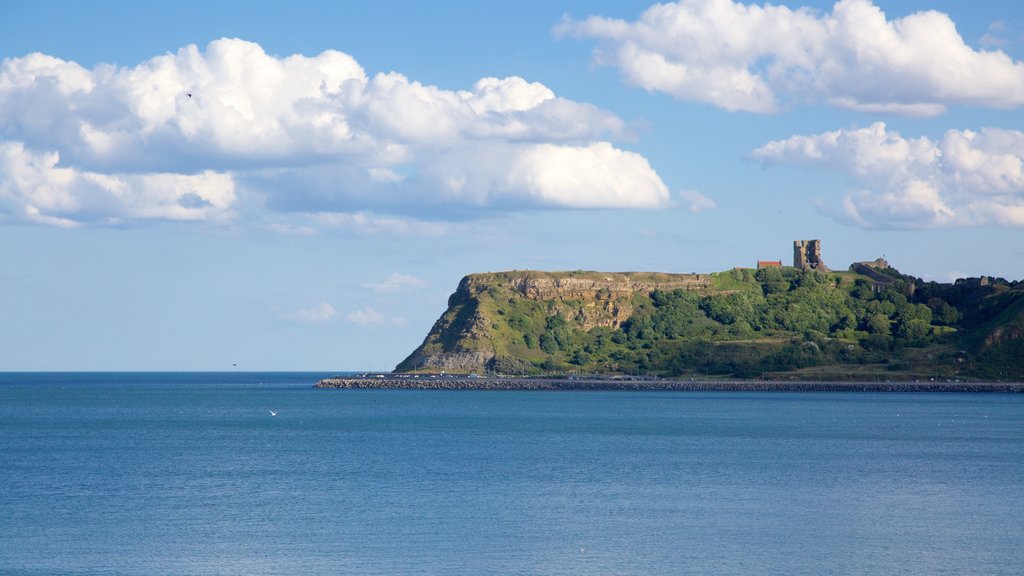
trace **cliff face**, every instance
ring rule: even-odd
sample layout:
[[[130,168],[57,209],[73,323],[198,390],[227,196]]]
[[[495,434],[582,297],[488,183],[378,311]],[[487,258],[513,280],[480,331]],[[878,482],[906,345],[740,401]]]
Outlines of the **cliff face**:
[[[596,327],[617,328],[633,314],[635,296],[647,296],[656,290],[674,290],[705,291],[711,287],[711,277],[698,274],[564,272],[513,271],[509,272],[474,274],[464,277],[448,301],[448,309],[436,322],[422,344],[407,358],[396,367],[396,371],[442,371],[456,373],[484,372],[498,356],[510,355],[519,343],[513,334],[520,326],[509,326],[522,316],[510,316],[509,309],[541,312],[543,317],[558,316],[587,332]]]
[[[646,296],[656,290],[670,290],[681,289],[697,291],[707,290],[711,286],[709,276],[696,274],[622,273],[574,272],[569,273],[515,272],[511,273],[481,274],[466,276],[458,289],[476,297],[484,293],[494,296],[495,292],[509,294],[530,301],[550,303],[559,312],[575,322],[586,331],[598,326],[616,328],[631,316],[633,311],[633,297],[638,294]]]
[[[493,285],[511,289],[525,298],[535,300],[579,300],[598,299],[604,291],[614,295],[648,294],[656,290],[670,290],[679,289],[699,290],[710,287],[709,275],[691,274],[572,272],[566,273],[522,272],[517,273],[479,274],[465,277],[460,287],[477,293]]]

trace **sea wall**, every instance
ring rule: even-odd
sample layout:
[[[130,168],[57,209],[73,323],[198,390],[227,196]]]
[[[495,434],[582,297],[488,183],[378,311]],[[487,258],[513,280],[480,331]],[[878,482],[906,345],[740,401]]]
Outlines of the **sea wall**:
[[[911,392],[1024,393],[1024,383],[988,382],[834,382],[739,380],[695,380],[608,378],[516,378],[488,377],[382,375],[378,376],[328,378],[315,383],[315,388],[354,389],[481,390],[541,390],[562,391],[581,390],[604,391],[733,391],[756,392]]]

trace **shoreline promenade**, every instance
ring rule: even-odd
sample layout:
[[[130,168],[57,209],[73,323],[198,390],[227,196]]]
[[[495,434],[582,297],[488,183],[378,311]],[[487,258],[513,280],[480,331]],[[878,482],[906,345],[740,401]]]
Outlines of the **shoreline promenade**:
[[[890,381],[811,381],[781,380],[701,380],[679,379],[582,377],[569,377],[561,378],[447,375],[369,374],[365,375],[327,378],[316,383],[314,388],[355,389],[489,390],[616,391],[743,391],[758,392],[777,391],[854,392],[957,392],[980,393],[1024,393],[1024,383],[1020,382]]]

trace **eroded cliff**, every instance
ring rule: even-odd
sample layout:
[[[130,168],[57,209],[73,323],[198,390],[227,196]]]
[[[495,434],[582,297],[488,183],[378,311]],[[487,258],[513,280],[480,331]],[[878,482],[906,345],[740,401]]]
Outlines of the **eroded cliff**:
[[[527,323],[546,322],[552,317],[559,317],[587,332],[596,327],[616,329],[633,314],[637,295],[645,298],[656,290],[683,290],[705,292],[711,287],[711,276],[704,274],[628,273],[511,271],[506,272],[474,274],[464,277],[448,301],[448,309],[436,322],[422,344],[407,358],[396,367],[396,371],[442,371],[456,373],[480,372],[491,368],[496,358],[521,357],[529,351],[529,342],[522,342],[521,335]]]

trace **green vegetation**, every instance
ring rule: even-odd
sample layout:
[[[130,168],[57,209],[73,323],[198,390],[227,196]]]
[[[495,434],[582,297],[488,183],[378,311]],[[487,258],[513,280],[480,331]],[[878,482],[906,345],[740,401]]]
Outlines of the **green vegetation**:
[[[501,374],[580,373],[626,374],[675,377],[804,378],[1021,378],[1024,374],[1024,284],[997,279],[985,285],[977,279],[953,284],[926,283],[891,269],[879,270],[885,282],[852,272],[830,273],[804,272],[784,267],[757,270],[739,269],[703,276],[711,281],[673,289],[611,289],[600,282],[609,276],[594,272],[546,273],[503,273],[469,276],[450,301],[449,307],[420,348],[397,370],[432,370],[430,362],[416,366],[416,358],[443,358],[445,354],[480,353],[487,363],[464,371],[487,370]],[[559,286],[561,279],[585,281],[593,290],[571,288],[553,295],[528,294],[523,282],[537,281]],[[662,274],[615,275],[643,285],[669,285],[676,276]]]

